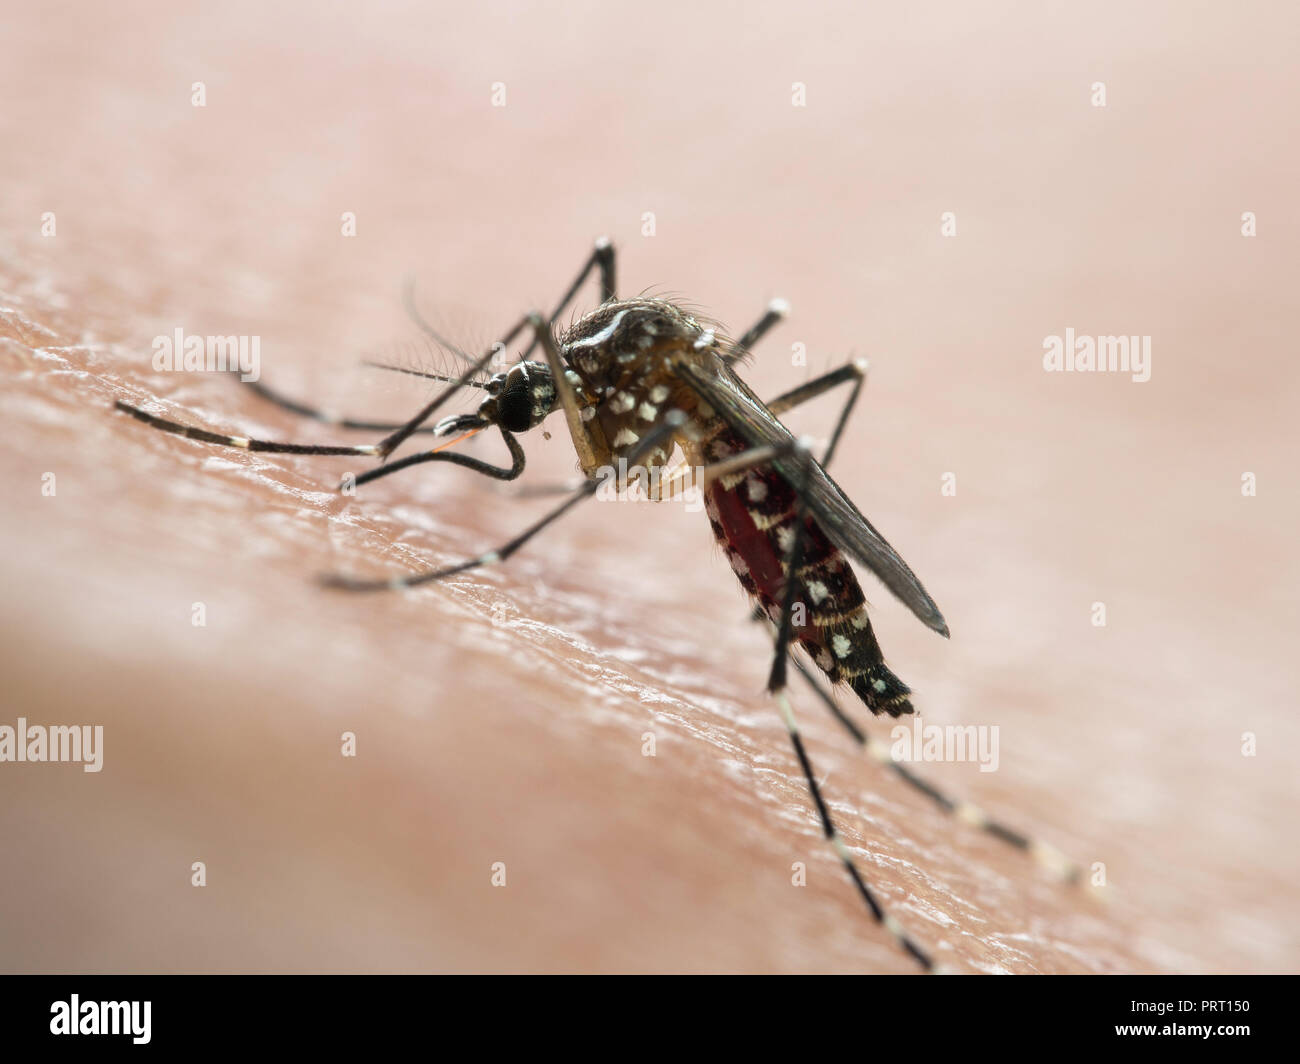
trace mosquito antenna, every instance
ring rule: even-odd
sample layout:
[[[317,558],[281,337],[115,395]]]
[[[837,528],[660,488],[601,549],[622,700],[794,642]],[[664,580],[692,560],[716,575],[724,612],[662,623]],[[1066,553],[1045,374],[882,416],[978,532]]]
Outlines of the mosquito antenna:
[[[476,360],[432,327],[420,314],[415,303],[415,284],[413,275],[407,275],[403,287],[403,304],[412,321],[424,332],[442,346],[454,354],[466,365],[474,365]],[[447,378],[436,378],[442,380],[447,380]]]
[[[462,382],[460,377],[453,377],[370,360],[363,360],[363,364],[375,368],[412,375],[445,383],[455,383],[460,382],[469,387],[486,388],[486,383],[474,380],[466,380]]]

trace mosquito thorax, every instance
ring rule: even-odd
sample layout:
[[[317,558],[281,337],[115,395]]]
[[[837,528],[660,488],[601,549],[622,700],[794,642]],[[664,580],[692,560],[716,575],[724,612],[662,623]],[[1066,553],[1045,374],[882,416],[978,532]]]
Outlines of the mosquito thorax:
[[[614,455],[633,448],[669,409],[681,409],[690,416],[695,415],[696,398],[682,387],[673,369],[673,358],[686,354],[698,361],[713,358],[719,346],[713,330],[676,305],[664,300],[639,299],[607,302],[575,323],[560,339],[561,354],[570,369],[568,376],[588,405],[583,412],[584,420],[597,419]],[[668,456],[661,447],[648,458],[647,465],[661,464]]]
[[[664,347],[696,343],[702,339],[712,342],[712,332],[680,308],[664,300],[638,299],[607,302],[575,323],[561,338],[561,347],[567,361],[590,385],[599,388],[617,384],[626,379],[629,367],[647,362],[652,351]]]
[[[493,375],[485,385],[488,395],[479,406],[478,417],[484,421],[498,424],[508,432],[522,433],[538,425],[556,407],[557,397],[553,376],[547,364],[525,360],[515,364],[507,371]]]

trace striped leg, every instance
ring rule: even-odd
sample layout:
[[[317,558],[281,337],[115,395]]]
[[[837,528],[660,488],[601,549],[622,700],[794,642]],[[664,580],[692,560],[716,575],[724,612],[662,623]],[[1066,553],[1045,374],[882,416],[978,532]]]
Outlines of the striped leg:
[[[862,876],[852,855],[835,825],[823,796],[801,736],[787,692],[787,671],[793,627],[792,616],[799,583],[796,579],[787,579],[773,662],[768,682],[768,691],[776,701],[820,819],[823,832],[874,919],[889,933],[899,947],[915,959],[928,974],[935,971],[934,959],[909,936],[896,919],[886,912]],[[791,574],[799,572],[804,556],[804,521],[806,512],[807,472],[813,459],[804,447],[801,451],[805,473],[799,486],[799,504],[794,525],[795,531],[784,570]],[[830,446],[832,451],[842,426],[843,417]]]
[[[402,470],[411,466],[432,461],[446,461],[501,481],[513,481],[523,474],[526,462],[525,452],[514,435],[498,425],[499,430],[512,458],[512,465],[508,467],[498,467],[484,461],[454,452],[444,451],[443,447],[449,447],[463,437],[459,437],[430,450],[406,456],[391,463],[374,468],[356,476],[352,483],[358,486]]]
[[[1056,848],[1027,836],[995,820],[973,803],[953,798],[934,787],[915,773],[907,764],[893,759],[888,744],[872,737],[858,726],[837,704],[832,694],[811,670],[796,658],[791,658],[794,666],[832,714],[852,736],[867,756],[888,767],[905,782],[925,795],[946,812],[1026,853],[1064,882],[1076,886],[1082,883],[1082,868]],[[761,612],[756,612],[755,619],[767,620]]]
[[[724,358],[728,365],[733,365],[747,355],[752,347],[773,327],[789,314],[789,305],[784,299],[774,299],[769,304],[762,317],[743,334],[732,346]]]
[[[452,384],[456,387],[484,387],[483,382],[473,378],[490,364],[500,350],[511,342],[537,315],[531,315],[522,319],[480,359],[475,360],[425,320],[416,306],[413,279],[408,277],[403,290],[404,305],[413,322],[434,341],[454,354],[471,371],[457,378],[402,367],[371,363],[378,368],[407,373]],[[284,396],[259,382],[249,382],[247,386],[269,401],[300,415],[343,428],[393,432],[380,446],[385,457],[413,433],[436,433],[436,427],[423,425],[436,407],[428,407],[409,422],[394,424],[343,418]],[[599,269],[602,301],[613,298],[615,282],[615,251],[607,238],[598,238],[588,260],[547,321],[552,322],[567,308],[593,269]],[[448,456],[449,460],[495,477],[503,471]],[[541,334],[534,328],[534,334],[520,360],[526,359],[540,341]],[[316,451],[304,453],[355,453],[351,451]],[[364,479],[373,479],[383,473],[374,473]],[[429,461],[432,452],[419,461]],[[515,477],[523,470],[520,464]],[[407,461],[401,467],[415,463]]]
[[[793,630],[793,609],[799,586],[797,579],[787,579],[767,689],[776,701],[820,819],[824,836],[831,845],[872,916],[891,936],[899,947],[915,959],[927,973],[936,971],[932,957],[916,943],[893,917],[885,911],[861,874],[851,853],[838,831],[823,796],[801,736],[787,692],[787,667]],[[830,461],[861,392],[867,368],[865,362],[856,361],[840,369],[808,383],[774,400],[774,409],[783,411],[824,392],[840,383],[853,381],[853,388],[839,416],[822,462]],[[799,502],[793,527],[794,533],[784,568],[787,573],[799,573],[804,558],[807,481],[813,459],[806,449],[802,449],[804,475],[798,489]]]
[[[243,382],[243,386],[267,401],[297,415],[325,424],[348,430],[390,432],[401,428],[404,423],[381,422],[344,417],[288,397],[258,381]],[[380,366],[377,368],[394,369],[447,383],[456,383],[456,378],[404,369],[400,367]],[[437,427],[425,425],[414,431],[420,434],[434,434]],[[483,388],[482,381],[466,381],[467,386]]]
[[[203,442],[252,451],[317,455],[335,455],[379,457],[382,453],[377,445],[347,446],[324,446],[275,442],[246,437],[214,433],[154,415],[121,400],[116,400],[115,408],[159,430]]]
[[[899,947],[915,959],[927,973],[935,970],[932,959],[883,908],[861,874],[851,853],[835,826],[814,773],[787,694],[787,665],[793,630],[793,608],[800,585],[799,579],[785,579],[776,642],[767,690],[776,701],[820,819],[823,832],[872,916],[891,936]],[[826,453],[827,461],[832,456],[862,388],[866,369],[865,362],[854,362],[839,370],[813,381],[778,399],[784,409],[842,382],[853,382],[852,391],[839,416]],[[789,546],[784,553],[782,568],[787,575],[801,571],[806,551],[806,530],[808,483],[814,461],[805,444],[800,440],[793,447],[801,472],[789,481],[798,499]],[[701,384],[694,384],[702,399],[709,400]],[[746,457],[743,452],[733,457],[738,462]]]
[[[437,581],[467,571],[504,562],[540,532],[583,501],[595,495],[605,481],[598,477],[586,481],[564,501],[522,532],[504,544],[474,557],[450,566],[382,580],[361,580],[341,575],[327,575],[322,578],[325,585],[332,588],[353,591],[397,590]],[[632,467],[656,448],[672,438],[685,422],[685,416],[680,411],[669,411],[661,423],[645,436],[627,456],[627,464]]]
[[[595,241],[593,249],[578,275],[564,294],[547,320],[551,322],[556,321],[573,300],[594,269],[599,273],[601,303],[616,298],[616,257],[614,247],[606,237],[600,237]],[[413,284],[408,278],[404,296],[405,305],[409,315],[421,329],[438,342],[447,346],[447,341],[422,318],[415,306]],[[521,361],[528,358],[538,344],[540,338],[536,333],[520,357]]]
[[[1061,880],[1074,886],[1082,883],[1082,868],[1056,848],[1028,836],[995,820],[974,803],[950,797],[925,781],[904,764],[893,760],[888,745],[872,738],[841,710],[832,694],[802,662],[792,657],[795,666],[823,703],[860,746],[865,754],[886,765],[907,783],[924,794],[951,815],[1027,853]],[[772,400],[768,405],[777,415],[824,392],[839,383],[857,377],[860,385],[865,373],[865,363],[855,363],[813,380]],[[833,443],[820,463],[825,467],[833,454]],[[762,610],[755,610],[755,620],[768,620]],[[849,399],[850,407],[857,397],[857,391]]]
[[[725,461],[706,466],[702,471],[704,478],[702,482],[695,484],[695,470],[688,467],[676,468],[667,479],[659,481],[658,490],[651,496],[651,501],[669,501],[690,486],[704,487],[709,479],[756,466],[781,454],[789,454],[793,446],[789,449],[763,449],[769,453],[755,457],[756,451],[750,450]],[[775,398],[767,404],[774,414],[778,414],[813,398],[844,382],[857,379],[865,373],[865,362],[850,364],[810,381],[796,389]],[[535,484],[512,492],[514,498],[534,498],[567,494],[575,489],[574,483]],[[751,343],[767,329],[760,330],[761,320],[746,335]]]
[[[496,343],[476,361],[470,361],[465,372],[443,392],[437,396],[409,421],[378,444],[385,459],[406,439],[415,432],[454,394],[462,387],[469,386],[497,355],[499,350],[510,343],[526,328],[533,324],[534,315],[525,315]],[[450,344],[464,362],[470,358]]]
[[[463,436],[433,448],[372,469],[355,476],[350,482],[356,487],[418,464],[434,461],[446,461],[498,480],[507,481],[517,479],[524,471],[526,463],[525,453],[514,435],[498,425],[513,462],[510,467],[499,467],[473,457],[443,450]],[[375,422],[345,418],[289,398],[257,382],[248,382],[245,386],[273,404],[301,416],[344,429],[382,431],[396,431],[406,424]],[[437,374],[368,362],[378,368],[389,369],[451,384],[458,379]],[[447,435],[444,425],[422,425],[413,434]],[[481,388],[485,385],[479,381],[467,381],[467,386]]]
[[[575,280],[558,303],[548,320],[555,321],[569,305],[576,296],[582,285],[593,270],[597,270],[599,274],[601,304],[616,298],[616,252],[610,240],[603,236],[595,240],[592,252]]]
[[[409,315],[419,328],[470,368],[468,372],[457,378],[392,366],[377,366],[449,383],[454,386],[409,421],[398,424],[345,418],[290,398],[258,382],[246,382],[246,386],[268,401],[301,416],[345,429],[391,432],[381,444],[371,447],[321,447],[277,443],[209,433],[150,415],[119,400],[116,407],[157,428],[207,442],[255,450],[308,454],[388,457],[408,436],[418,433],[435,434],[438,427],[424,424],[448,394],[462,387],[484,387],[483,382],[473,378],[490,364],[495,354],[538,316],[531,315],[521,320],[482,358],[475,360],[426,322],[416,307],[413,279],[407,278],[402,298]],[[500,480],[513,480],[524,472],[524,455],[515,438],[502,430],[513,460],[510,468],[503,468],[460,455],[439,453],[440,447],[358,476],[355,483],[364,483],[419,463],[437,460],[448,461]],[[599,238],[586,263],[547,321],[554,321],[570,304],[593,269],[599,270],[602,302],[615,297],[615,250],[607,238]],[[526,358],[542,338],[537,327],[521,359]]]
[[[473,381],[495,354],[495,348],[490,350],[415,415],[376,445],[347,446],[299,444],[214,433],[154,415],[121,400],[116,401],[115,408],[159,430],[208,443],[267,453],[375,457],[385,459],[407,438],[414,433],[461,388]],[[529,324],[529,318],[524,318],[507,334],[506,343]]]

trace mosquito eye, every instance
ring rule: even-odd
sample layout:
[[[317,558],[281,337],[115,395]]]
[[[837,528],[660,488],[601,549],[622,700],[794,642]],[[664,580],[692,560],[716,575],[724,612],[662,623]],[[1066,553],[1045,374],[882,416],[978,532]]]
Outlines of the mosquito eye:
[[[525,432],[534,426],[533,410],[534,406],[532,389],[527,379],[521,374],[511,376],[500,395],[498,402],[498,421],[508,432],[519,433]]]

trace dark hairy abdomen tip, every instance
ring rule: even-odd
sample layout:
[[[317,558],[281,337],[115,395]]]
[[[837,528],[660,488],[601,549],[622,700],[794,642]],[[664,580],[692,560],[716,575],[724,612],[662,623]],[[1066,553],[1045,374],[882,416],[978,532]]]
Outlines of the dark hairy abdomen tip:
[[[886,714],[895,717],[913,713],[914,709],[908,697],[911,692],[909,687],[884,664],[876,664],[860,675],[853,677],[849,680],[850,686],[874,715]]]

